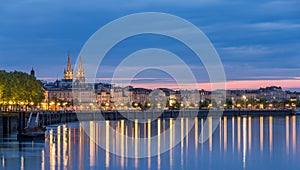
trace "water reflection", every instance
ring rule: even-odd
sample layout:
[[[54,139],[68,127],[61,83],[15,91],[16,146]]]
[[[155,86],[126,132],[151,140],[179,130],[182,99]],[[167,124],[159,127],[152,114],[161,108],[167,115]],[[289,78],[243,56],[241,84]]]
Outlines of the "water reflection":
[[[286,153],[289,154],[289,116],[286,116]]]
[[[279,168],[286,167],[299,167],[298,163],[300,154],[297,149],[299,132],[299,125],[300,118],[295,116],[277,117],[264,117],[223,117],[219,128],[208,139],[204,144],[199,143],[199,139],[201,130],[204,126],[206,119],[193,118],[193,119],[182,118],[177,122],[173,119],[169,119],[153,121],[149,120],[145,123],[131,122],[123,120],[117,121],[91,122],[73,123],[56,127],[49,130],[45,142],[42,146],[29,143],[22,146],[16,145],[10,145],[4,142],[1,143],[0,152],[1,164],[0,169],[44,169],[100,169],[105,167],[111,169],[197,169],[199,164],[205,169],[227,168],[238,169],[262,169],[257,165],[271,165]],[[183,139],[176,146],[166,153],[159,154],[163,143],[172,147],[176,142],[176,137]],[[130,148],[132,148],[135,155],[139,157],[140,151],[145,151],[148,156],[147,158],[127,158]],[[208,132],[212,132],[212,124],[215,120],[211,117],[207,118],[208,124]],[[110,149],[115,150],[120,150],[121,156],[117,156],[109,152]],[[143,139],[133,142],[128,140],[128,136]],[[95,141],[101,141],[105,144],[103,149],[96,144]],[[111,132],[108,128],[113,128],[117,131],[122,134],[121,136]],[[170,130],[170,136],[160,134],[166,130]],[[157,136],[155,143],[149,138],[153,136]],[[184,138],[185,133],[191,128],[190,133]],[[89,131],[90,137],[86,135],[84,129]],[[274,158],[273,154],[276,154],[276,161]],[[139,142],[138,146],[133,144]],[[190,123],[194,121],[194,126]],[[156,156],[151,157],[156,152]]]
[[[227,118],[226,115],[223,119],[224,129],[223,128],[224,132],[223,133],[224,139],[223,144],[224,142],[224,150],[226,153],[227,149]]]
[[[260,131],[260,151],[262,152],[263,151],[264,139],[264,119],[261,115],[260,120],[260,125],[259,123]]]
[[[250,115],[248,118],[248,151],[250,152],[251,151],[252,141],[252,119]]]
[[[269,149],[271,153],[273,149],[273,117],[270,116],[269,119]]]
[[[292,116],[292,147],[293,155],[297,154],[296,153],[296,116]]]
[[[235,117],[232,117],[232,134],[231,132],[232,138],[232,152],[234,152],[235,144]]]
[[[246,168],[246,158],[247,154],[246,156],[247,146],[247,118],[245,117],[243,117],[243,168]]]

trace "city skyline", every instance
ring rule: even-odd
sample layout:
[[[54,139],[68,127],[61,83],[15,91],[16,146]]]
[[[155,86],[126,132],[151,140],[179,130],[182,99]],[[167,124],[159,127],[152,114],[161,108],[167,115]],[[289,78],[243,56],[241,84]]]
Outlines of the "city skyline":
[[[253,90],[261,88],[269,87],[273,86],[282,87],[284,91],[285,90],[290,91],[300,91],[300,88],[296,87],[291,87],[287,86],[288,82],[292,84],[293,84],[293,80],[261,80],[257,82],[258,81],[244,80],[232,80],[226,82],[226,86],[227,86],[226,90]],[[136,88],[146,88],[150,89],[165,88],[169,88],[175,90],[183,90],[179,88],[177,84],[173,83],[154,84],[152,83],[132,83],[131,85]],[[70,65],[71,69],[75,68],[75,64],[71,64],[70,55],[69,51],[68,54],[68,59],[63,70],[62,72],[61,70],[62,76],[58,77],[59,73],[56,78],[52,77],[53,78],[41,78],[37,77],[37,79],[48,82],[53,82],[57,80],[61,80],[66,78],[64,74]],[[210,91],[211,89],[211,83],[209,82],[203,83],[197,83],[198,90],[202,90],[202,89]],[[111,83],[111,82],[113,78],[100,78],[96,77],[95,80],[98,83]],[[158,80],[163,80],[163,78],[146,78],[140,77],[142,78],[134,78],[129,80],[135,81],[139,81],[148,80],[152,81],[157,79]],[[184,84],[180,85],[187,88],[184,89],[192,89],[196,86],[195,85]],[[33,69],[34,73],[37,70],[32,67],[29,72],[29,70],[22,71],[29,74]],[[122,84],[116,84],[114,85],[123,87]],[[125,80],[127,80],[127,78],[121,78],[120,81]],[[73,77],[77,79],[76,74],[75,73]],[[18,70],[7,70],[10,71],[20,71]],[[81,62],[78,63],[78,64],[82,62],[80,57],[79,59]],[[239,85],[241,84],[245,84],[243,86]]]

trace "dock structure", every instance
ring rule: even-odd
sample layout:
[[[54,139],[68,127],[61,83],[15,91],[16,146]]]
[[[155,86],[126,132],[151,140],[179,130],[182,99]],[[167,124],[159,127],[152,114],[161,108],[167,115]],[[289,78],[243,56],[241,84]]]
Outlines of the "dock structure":
[[[93,121],[110,120],[115,121],[123,119],[134,120],[139,120],[142,122],[149,120],[154,120],[158,118],[164,119],[173,118],[205,118],[208,116],[216,117],[225,116],[229,117],[236,116],[282,116],[293,115],[296,113],[291,110],[226,110],[222,111],[216,110],[180,110],[165,110],[161,112],[149,111],[79,111],[75,112],[55,111],[39,111],[28,113],[20,112],[13,114],[15,116],[0,116],[0,136],[4,134],[9,134],[14,131],[14,130],[18,132],[18,140],[31,140],[44,139],[44,134],[46,126],[71,122],[80,121]]]
[[[27,114],[24,112],[19,112],[18,115],[18,133],[17,138],[22,141],[25,140],[43,140],[45,134],[46,126],[56,124],[66,123],[71,122],[78,121],[77,116],[75,112],[61,112],[47,111],[43,111],[41,112],[31,112],[28,118],[25,115]]]

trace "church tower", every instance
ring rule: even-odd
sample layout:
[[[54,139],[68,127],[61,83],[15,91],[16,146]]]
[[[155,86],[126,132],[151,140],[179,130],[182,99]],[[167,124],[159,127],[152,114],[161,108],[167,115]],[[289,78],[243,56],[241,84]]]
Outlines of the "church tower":
[[[35,72],[33,68],[33,66],[30,73],[31,76],[35,77]]]
[[[80,55],[79,62],[76,75],[76,80],[80,82],[80,83],[84,83],[85,81],[85,75],[82,65],[82,58]]]
[[[73,80],[73,72],[70,59],[70,53],[68,53],[68,59],[67,70],[64,70],[64,79],[67,80]]]

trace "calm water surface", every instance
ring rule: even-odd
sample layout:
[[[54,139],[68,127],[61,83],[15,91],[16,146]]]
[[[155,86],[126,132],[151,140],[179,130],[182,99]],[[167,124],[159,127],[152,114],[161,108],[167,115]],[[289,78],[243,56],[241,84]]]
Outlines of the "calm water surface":
[[[114,169],[300,169],[300,117],[292,116],[285,117],[223,117],[220,124],[211,137],[204,143],[199,143],[199,139],[204,120],[202,119],[196,119],[192,120],[184,118],[177,122],[173,119],[158,120],[153,122],[141,123],[126,121],[86,122],[76,123],[72,123],[50,128],[47,132],[47,137],[45,142],[26,142],[20,143],[16,141],[14,135],[0,140],[0,169]],[[170,130],[170,136],[162,134],[158,136],[158,147],[154,144],[148,143],[145,145],[134,145],[125,136],[145,138],[149,136],[155,136],[168,129]],[[190,127],[191,129],[187,136],[170,150],[161,154],[156,154],[160,152],[161,145],[174,145],[175,141],[175,136],[182,136]],[[123,155],[127,155],[133,152],[137,156],[145,154],[152,154],[156,155],[149,158],[127,158],[126,156],[117,156],[105,150],[119,150]],[[108,125],[124,135],[123,137],[118,137],[108,133]],[[94,140],[100,141],[106,149],[103,149],[96,144]],[[91,138],[85,133],[84,129],[89,129],[89,134],[93,137]],[[209,122],[209,130],[212,130],[211,120]]]

